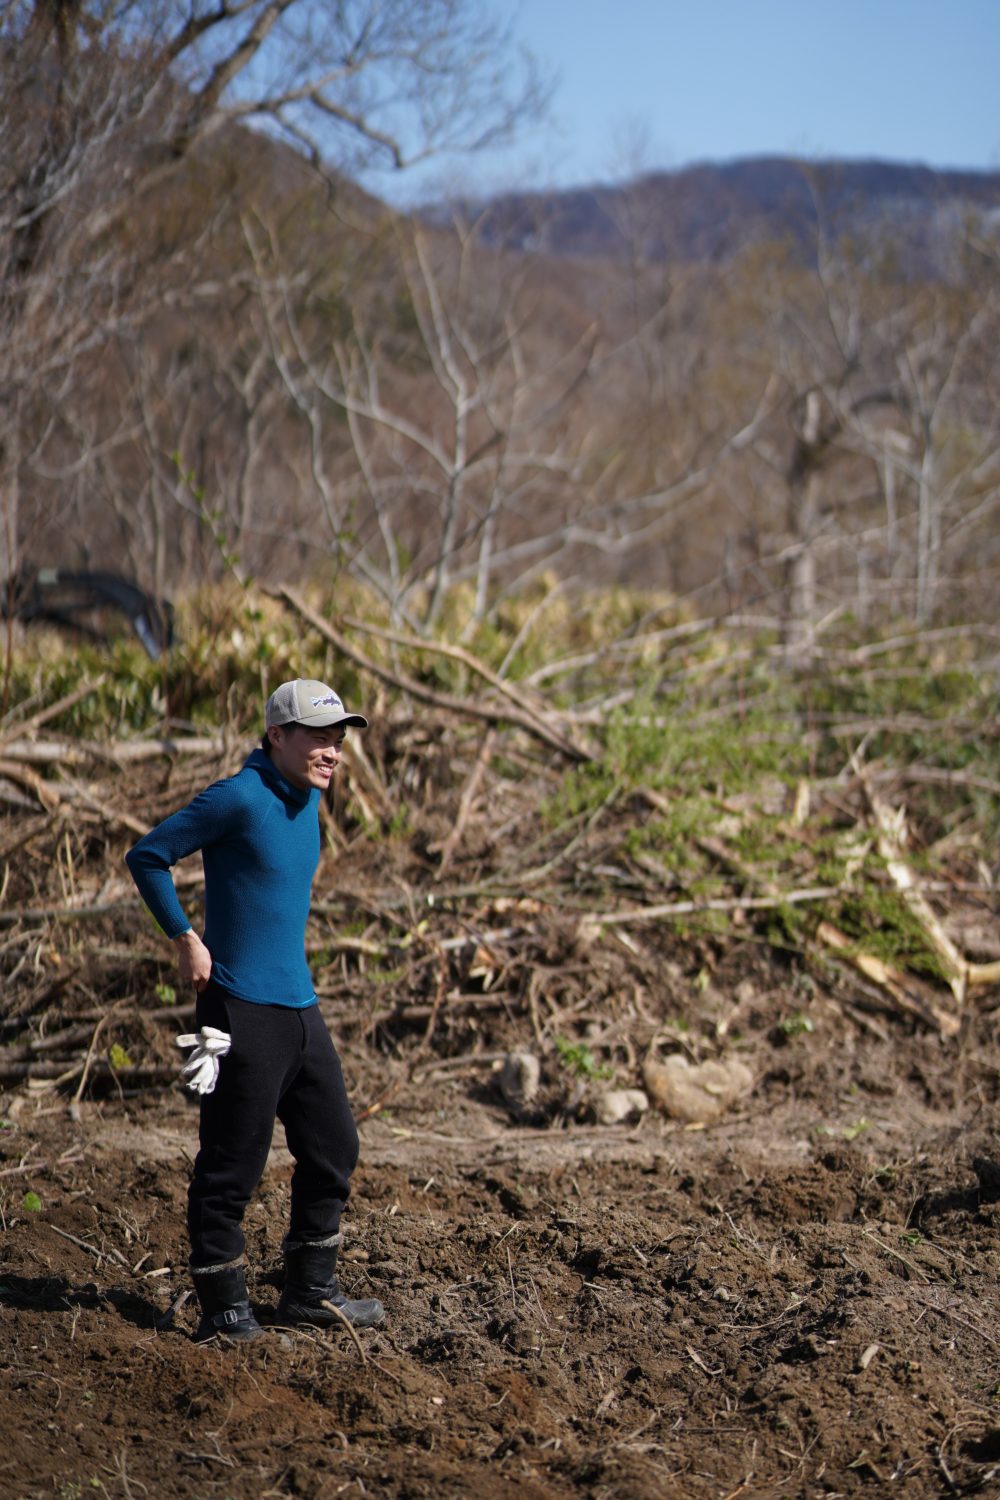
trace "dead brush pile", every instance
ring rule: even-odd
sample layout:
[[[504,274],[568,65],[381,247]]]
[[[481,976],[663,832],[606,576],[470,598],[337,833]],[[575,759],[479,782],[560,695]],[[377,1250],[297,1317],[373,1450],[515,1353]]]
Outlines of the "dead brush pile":
[[[877,1035],[896,1023],[956,1033],[966,1006],[987,1003],[1000,978],[997,832],[1000,827],[1000,734],[993,669],[976,654],[994,635],[985,629],[830,645],[794,672],[768,637],[622,605],[605,608],[599,638],[567,613],[554,624],[540,604],[463,646],[420,641],[352,617],[332,619],[288,590],[278,600],[192,603],[182,644],[165,665],[151,666],[121,642],[104,653],[28,641],[16,656],[0,731],[0,1089],[85,1093],[169,1086],[177,1075],[176,1033],[188,1027],[194,1006],[178,991],[172,952],[138,902],[121,857],[134,839],[216,777],[233,773],[254,743],[260,691],[302,671],[330,679],[371,717],[371,731],[348,738],[346,771],[321,810],[326,842],[307,937],[318,992],[336,1030],[371,1059],[369,1113],[416,1080],[448,1076],[485,1084],[505,1054],[526,1049],[541,1059],[543,1084],[521,1116],[537,1122],[590,1112],[602,1080],[639,1084],[645,1059],[680,1050],[694,1062],[721,1055],[751,1026],[806,1030],[819,992]],[[776,963],[792,974],[801,1007],[768,1012],[766,968]],[[201,873],[197,863],[176,872],[181,897],[197,923]]]

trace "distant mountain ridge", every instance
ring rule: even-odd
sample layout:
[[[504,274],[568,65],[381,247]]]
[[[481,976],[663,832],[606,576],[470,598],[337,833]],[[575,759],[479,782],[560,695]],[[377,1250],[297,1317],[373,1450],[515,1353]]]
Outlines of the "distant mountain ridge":
[[[971,215],[1000,229],[1000,173],[947,170],[881,161],[809,161],[788,157],[756,157],[648,174],[622,185],[601,184],[567,191],[508,193],[484,200],[432,205],[422,216],[440,224],[456,212],[466,220],[477,219],[484,238],[499,249],[540,251],[552,256],[617,260],[634,254],[645,260],[720,264],[755,243],[784,243],[798,259],[814,259],[820,232],[835,239],[847,235],[870,244],[891,245],[908,273],[948,274],[958,231]]]

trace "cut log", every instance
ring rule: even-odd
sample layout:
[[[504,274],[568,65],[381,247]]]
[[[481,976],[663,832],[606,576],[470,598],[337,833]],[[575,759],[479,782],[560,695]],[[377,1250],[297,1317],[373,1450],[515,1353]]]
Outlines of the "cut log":
[[[848,936],[827,921],[822,921],[817,928],[816,939],[826,946],[844,954],[851,964],[892,998],[898,1008],[939,1029],[945,1036],[956,1035],[961,1025],[958,1016],[914,991],[911,983],[903,972],[875,956],[860,951]]]

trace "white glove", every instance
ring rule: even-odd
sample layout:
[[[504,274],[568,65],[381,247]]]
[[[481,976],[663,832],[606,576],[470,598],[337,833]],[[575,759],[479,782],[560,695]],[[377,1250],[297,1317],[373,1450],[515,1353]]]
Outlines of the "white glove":
[[[181,1047],[194,1047],[195,1050],[182,1067],[180,1076],[187,1080],[187,1086],[193,1091],[203,1095],[213,1092],[219,1073],[219,1059],[229,1052],[231,1045],[231,1034],[205,1025],[198,1033],[181,1035],[176,1038],[176,1044]]]

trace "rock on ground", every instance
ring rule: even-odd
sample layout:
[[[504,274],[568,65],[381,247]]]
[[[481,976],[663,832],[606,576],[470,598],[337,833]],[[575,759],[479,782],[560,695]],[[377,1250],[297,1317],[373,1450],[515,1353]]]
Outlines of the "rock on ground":
[[[691,1123],[704,1123],[717,1119],[738,1099],[750,1091],[754,1077],[744,1063],[735,1059],[707,1061],[693,1066],[686,1057],[678,1054],[663,1060],[648,1058],[644,1066],[644,1079],[650,1098],[654,1105],[671,1118]]]

